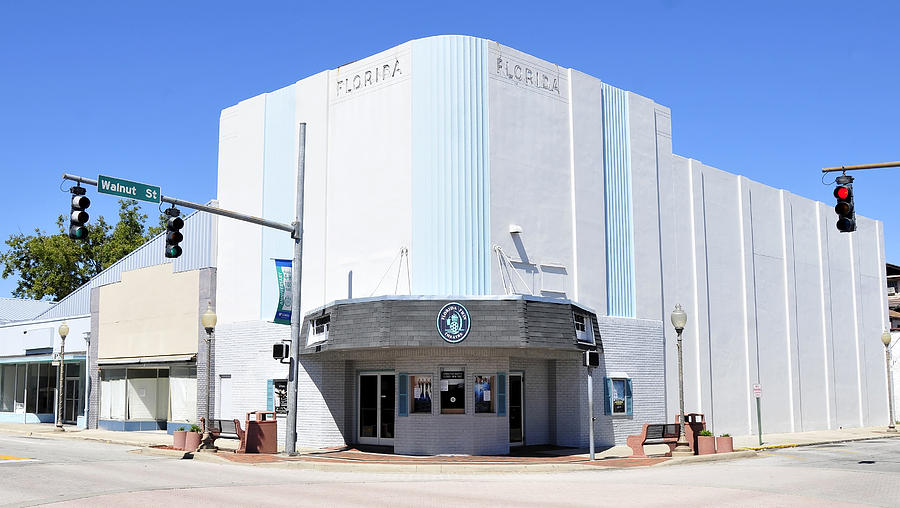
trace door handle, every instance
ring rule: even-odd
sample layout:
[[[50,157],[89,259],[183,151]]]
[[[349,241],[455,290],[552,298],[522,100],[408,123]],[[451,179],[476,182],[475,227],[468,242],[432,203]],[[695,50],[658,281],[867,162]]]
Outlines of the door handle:
[[[386,398],[388,396],[384,395],[379,396],[382,398]]]

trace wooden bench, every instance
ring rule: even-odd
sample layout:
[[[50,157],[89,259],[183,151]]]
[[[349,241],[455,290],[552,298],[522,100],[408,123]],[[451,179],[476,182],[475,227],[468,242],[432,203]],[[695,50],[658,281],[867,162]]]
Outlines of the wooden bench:
[[[233,439],[240,440],[242,446],[245,439],[245,432],[241,427],[239,419],[210,419],[208,430],[213,445],[217,438]],[[201,422],[206,432],[207,430],[207,421],[201,417]]]
[[[632,458],[646,458],[647,456],[642,449],[645,444],[665,444],[669,446],[669,451],[666,456],[670,456],[676,445],[679,434],[679,424],[643,424],[642,433],[638,435],[629,435],[626,440],[626,444],[633,450]]]

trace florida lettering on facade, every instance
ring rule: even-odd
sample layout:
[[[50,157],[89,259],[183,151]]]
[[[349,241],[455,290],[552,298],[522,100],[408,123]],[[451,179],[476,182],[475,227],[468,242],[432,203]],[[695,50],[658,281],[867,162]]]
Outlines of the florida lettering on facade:
[[[381,65],[376,66],[372,69],[357,73],[347,78],[336,81],[336,92],[338,97],[349,95],[353,92],[373,86],[403,74],[398,58],[393,64],[386,63]]]
[[[529,86],[560,94],[559,81],[558,76],[551,76],[536,68],[530,67],[524,64],[511,61],[502,57],[498,56],[496,70],[497,74],[506,78],[523,84]]]

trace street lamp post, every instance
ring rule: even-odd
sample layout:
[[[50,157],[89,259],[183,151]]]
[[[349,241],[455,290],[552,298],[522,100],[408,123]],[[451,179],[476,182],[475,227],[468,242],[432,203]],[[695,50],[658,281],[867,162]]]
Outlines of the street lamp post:
[[[880,338],[885,347],[886,369],[888,388],[889,410],[889,424],[887,430],[889,432],[896,432],[893,402],[893,386],[891,368],[891,354],[890,350],[891,338],[890,330],[885,330]]]
[[[680,414],[679,435],[675,448],[672,453],[673,456],[679,456],[694,455],[686,439],[685,428],[684,394],[682,344],[682,332],[687,321],[687,315],[679,303],[675,307],[671,314],[671,321],[676,331],[677,335],[678,373],[679,377],[679,402]]]
[[[210,396],[213,379],[211,367],[211,351],[213,343],[213,337],[215,326],[217,321],[217,317],[211,306],[211,302],[208,302],[208,308],[201,316],[201,322],[207,333],[207,371],[206,394],[206,413],[204,429],[200,450],[215,450],[209,429],[212,415]]]
[[[64,352],[65,340],[69,332],[69,328],[65,321],[58,327],[58,332],[61,338],[59,363],[57,373],[57,400],[56,423],[56,431],[64,431],[63,426],[64,396],[63,387],[64,365]]]

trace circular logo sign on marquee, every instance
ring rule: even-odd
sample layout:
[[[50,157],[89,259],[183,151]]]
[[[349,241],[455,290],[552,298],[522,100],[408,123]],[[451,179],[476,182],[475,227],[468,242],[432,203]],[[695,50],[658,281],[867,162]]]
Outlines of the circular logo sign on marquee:
[[[456,302],[452,302],[447,304],[442,308],[437,317],[437,329],[442,338],[447,342],[452,343],[458,343],[465,339],[469,332],[470,324],[470,317],[466,308],[462,305]]]

